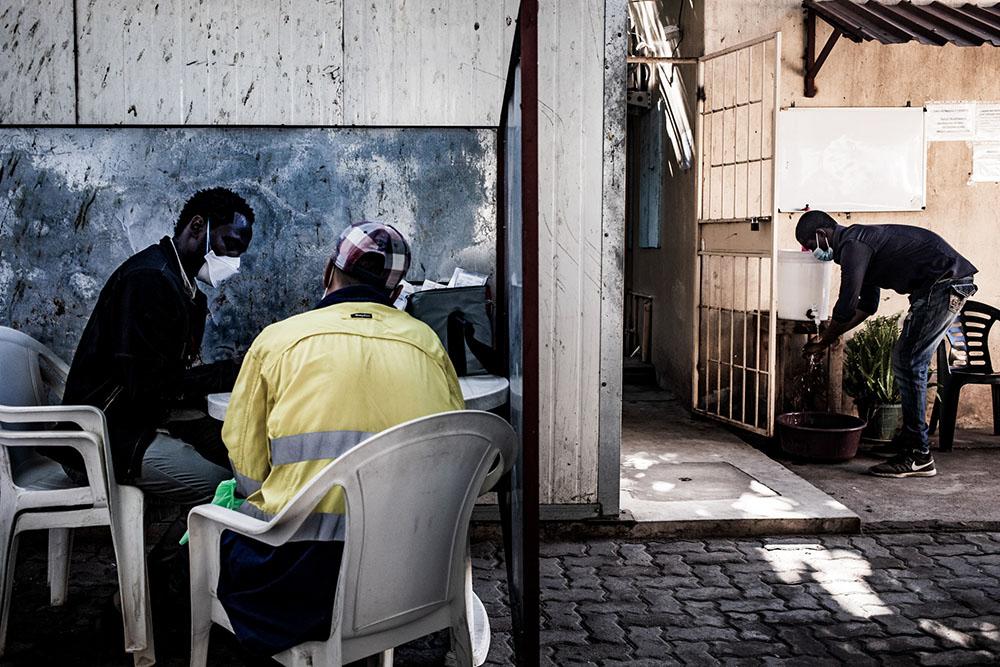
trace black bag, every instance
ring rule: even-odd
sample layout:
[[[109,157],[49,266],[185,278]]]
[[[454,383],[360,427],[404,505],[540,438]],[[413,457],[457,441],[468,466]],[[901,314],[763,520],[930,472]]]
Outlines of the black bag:
[[[493,350],[493,335],[490,314],[492,303],[487,286],[475,286],[434,289],[412,293],[407,303],[406,311],[432,328],[441,340],[459,376],[480,375],[490,373],[499,374],[497,356]]]

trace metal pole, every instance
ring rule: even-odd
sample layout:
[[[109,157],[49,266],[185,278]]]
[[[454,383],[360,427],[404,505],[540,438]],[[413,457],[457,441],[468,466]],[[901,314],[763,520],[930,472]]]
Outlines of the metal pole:
[[[781,95],[780,75],[781,53],[781,32],[774,36],[774,83],[773,92],[774,100],[772,114],[772,145],[771,149],[772,187],[771,205],[772,211],[771,236],[771,287],[769,321],[769,351],[768,365],[769,381],[767,434],[772,435],[774,426],[776,395],[776,370],[777,328],[776,324],[777,292],[778,287],[777,276],[778,238],[777,240],[779,190],[778,175],[778,125]]]
[[[734,370],[734,349],[735,323],[734,319],[735,315],[736,265],[736,257],[730,258],[732,264],[730,297],[732,300],[730,307],[729,352],[728,364],[729,366],[729,418],[733,417]]]
[[[698,58],[670,57],[629,56],[625,59],[628,64],[661,65],[698,65],[700,61]]]
[[[701,274],[703,259],[699,254],[700,236],[700,221],[703,211],[704,143],[704,126],[703,113],[705,104],[704,99],[704,63],[699,63],[697,70],[697,101],[695,117],[696,125],[695,133],[696,165],[696,197],[694,223],[693,274],[692,278],[693,292],[691,305],[692,311],[693,344],[691,348],[691,360],[692,378],[691,399],[693,408],[699,409],[699,395],[700,375],[699,370],[700,340],[702,328],[700,303],[701,297]]]

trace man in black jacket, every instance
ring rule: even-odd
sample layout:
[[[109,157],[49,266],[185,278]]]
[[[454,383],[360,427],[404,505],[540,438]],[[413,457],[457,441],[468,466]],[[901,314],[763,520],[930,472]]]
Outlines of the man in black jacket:
[[[73,359],[64,394],[64,404],[90,404],[105,411],[115,475],[119,482],[136,485],[146,493],[183,506],[210,502],[218,483],[232,477],[220,435],[221,425],[207,418],[184,421],[171,420],[171,411],[187,402],[202,400],[208,393],[231,390],[240,366],[232,361],[203,365],[197,364],[208,310],[206,296],[195,287],[196,278],[215,286],[238,270],[239,256],[245,252],[252,238],[253,210],[239,195],[220,187],[197,192],[184,206],[172,235],[132,256],[114,271],[102,290]]]
[[[931,477],[937,472],[931,455],[925,417],[928,368],[933,354],[963,303],[977,291],[972,279],[977,269],[938,235],[922,228],[900,225],[864,225],[840,226],[823,211],[809,211],[801,217],[796,228],[797,241],[822,261],[833,261],[841,265],[841,285],[831,324],[818,339],[806,345],[804,352],[809,355],[821,352],[841,335],[854,328],[877,311],[881,289],[890,289],[909,296],[910,306],[893,353],[893,371],[901,396],[904,428],[889,447],[896,452],[892,459],[869,469],[872,474],[885,477]]]

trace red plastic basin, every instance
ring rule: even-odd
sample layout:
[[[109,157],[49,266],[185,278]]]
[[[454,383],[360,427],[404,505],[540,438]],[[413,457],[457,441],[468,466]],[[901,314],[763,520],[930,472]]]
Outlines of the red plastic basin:
[[[866,421],[855,416],[836,413],[820,412],[796,412],[779,415],[777,419],[779,441],[782,450],[795,457],[821,462],[836,462],[849,460],[856,455]]]

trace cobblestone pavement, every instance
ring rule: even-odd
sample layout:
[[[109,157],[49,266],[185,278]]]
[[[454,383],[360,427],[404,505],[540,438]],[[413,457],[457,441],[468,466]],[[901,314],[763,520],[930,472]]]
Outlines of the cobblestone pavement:
[[[1000,533],[938,533],[755,539],[730,539],[634,542],[610,540],[544,545],[541,566],[543,625],[543,664],[564,665],[755,665],[1000,664]]]
[[[937,533],[775,538],[639,541],[597,539],[543,545],[541,566],[543,629],[542,665],[838,665],[947,665],[1000,663],[1000,533]],[[69,602],[63,608],[48,608],[44,564],[44,538],[25,540],[15,586],[9,648],[4,664],[126,665],[101,606],[114,590],[114,573],[106,540],[85,534],[75,549]],[[502,559],[495,543],[473,545],[475,587],[490,615],[493,634],[489,665],[510,665],[510,637]],[[186,664],[186,620],[159,615],[157,637],[158,665]],[[441,634],[398,651],[396,665],[442,665],[448,640]],[[238,665],[244,662],[222,631],[213,637],[210,665]]]

